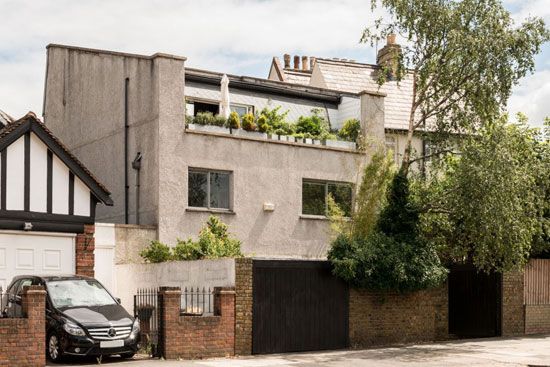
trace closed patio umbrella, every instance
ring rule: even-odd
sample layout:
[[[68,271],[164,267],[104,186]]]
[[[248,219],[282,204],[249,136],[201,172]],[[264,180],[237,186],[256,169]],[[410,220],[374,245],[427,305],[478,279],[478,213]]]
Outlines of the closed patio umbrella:
[[[230,104],[229,89],[228,84],[229,86],[229,80],[226,74],[224,74],[221,80],[221,94],[220,109],[219,107],[220,112],[219,115],[225,118],[228,118],[230,113]]]

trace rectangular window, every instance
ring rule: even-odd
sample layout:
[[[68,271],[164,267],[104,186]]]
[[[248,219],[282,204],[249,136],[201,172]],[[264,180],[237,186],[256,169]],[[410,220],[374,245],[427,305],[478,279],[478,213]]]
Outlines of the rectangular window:
[[[244,115],[248,113],[253,113],[253,106],[243,105],[231,104],[230,106],[230,110],[233,112],[237,112],[237,114],[241,117]]]
[[[352,206],[352,185],[348,183],[325,181],[307,180],[303,180],[302,189],[302,214],[311,215],[326,216],[328,209],[328,195],[331,195],[335,202],[347,217],[351,216]]]
[[[188,206],[195,207],[213,209],[221,209],[230,210],[230,172],[222,171],[215,171],[199,169],[190,169],[188,173]]]

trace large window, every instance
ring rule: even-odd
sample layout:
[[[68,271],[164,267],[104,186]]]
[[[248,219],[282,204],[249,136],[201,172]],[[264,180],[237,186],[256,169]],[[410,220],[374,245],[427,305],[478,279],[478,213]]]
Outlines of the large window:
[[[328,195],[330,194],[336,203],[344,213],[344,215],[349,217],[351,215],[352,205],[352,185],[348,183],[326,181],[308,180],[303,180],[302,189],[302,214],[324,216],[327,214],[328,206]]]
[[[221,209],[230,210],[230,185],[231,173],[226,171],[218,171],[190,168],[188,175],[188,205],[191,207],[214,209]]]

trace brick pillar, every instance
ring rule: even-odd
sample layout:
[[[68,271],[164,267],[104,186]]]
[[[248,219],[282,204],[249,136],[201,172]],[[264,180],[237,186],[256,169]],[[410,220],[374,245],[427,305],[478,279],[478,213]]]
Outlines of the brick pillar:
[[[236,284],[235,303],[235,355],[250,355],[252,352],[252,334],[253,278],[253,260],[249,258],[240,258],[235,260],[235,280]]]
[[[95,242],[94,237],[95,229],[95,225],[84,225],[84,233],[78,234],[76,238],[75,254],[76,264],[76,274],[81,275],[87,276],[94,277],[94,264],[95,260],[94,256]]]
[[[507,272],[502,275],[502,336],[512,336],[523,335],[525,332],[525,318],[523,302],[524,292],[524,276],[523,272]]]
[[[225,351],[230,351],[229,355],[234,355],[235,347],[235,289],[231,287],[214,287],[214,315],[221,316],[221,332],[220,336],[221,340],[219,340],[220,345],[224,345]]]
[[[46,338],[45,331],[46,327],[45,310],[46,305],[45,302],[46,292],[42,286],[31,286],[29,287],[25,287],[22,297],[22,306],[24,314],[28,319],[28,329],[33,337],[27,339],[25,349],[29,355],[28,354],[26,359],[33,361],[29,365],[41,367],[45,365],[45,346]]]
[[[183,349],[184,338],[178,337],[178,329],[181,305],[181,289],[178,287],[160,287],[159,296],[163,300],[159,303],[159,307],[163,307],[161,311],[162,315],[161,325],[159,325],[160,331],[159,329],[161,339],[159,344],[160,350],[160,355],[166,359],[176,359],[180,357],[179,351]]]

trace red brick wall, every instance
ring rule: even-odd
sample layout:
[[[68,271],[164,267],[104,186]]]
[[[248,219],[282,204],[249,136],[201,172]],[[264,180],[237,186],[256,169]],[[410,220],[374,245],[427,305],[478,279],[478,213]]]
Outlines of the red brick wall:
[[[181,289],[177,288],[161,288],[161,293],[163,297],[163,322],[164,328],[162,345],[163,349],[163,356],[167,359],[189,359],[219,357],[230,356],[234,355],[235,343],[235,291],[231,288],[215,288],[214,295],[214,316],[180,316]]]
[[[84,229],[84,233],[77,235],[76,240],[75,252],[76,264],[76,274],[81,275],[93,277],[94,275],[94,256],[95,242],[94,238],[95,226],[93,225],[85,225]]]
[[[42,287],[36,286],[32,286],[27,288],[22,298],[22,302],[25,318],[0,318],[0,366],[4,366],[33,367],[37,366],[41,367],[45,365],[45,298],[46,292]]]
[[[394,292],[373,292],[364,290],[350,289],[349,320],[350,343],[352,347],[363,347],[401,343],[443,340],[448,338],[448,300],[447,285],[436,289],[426,290],[403,294]]]

